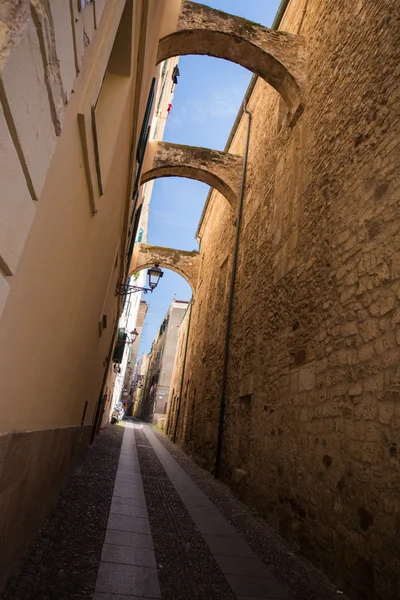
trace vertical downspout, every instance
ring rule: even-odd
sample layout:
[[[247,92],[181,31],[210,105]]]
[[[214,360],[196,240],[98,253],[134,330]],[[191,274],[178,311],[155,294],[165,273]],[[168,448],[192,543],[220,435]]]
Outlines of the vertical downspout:
[[[225,342],[224,359],[221,396],[220,405],[220,413],[217,446],[214,473],[215,478],[219,477],[223,437],[226,400],[225,390],[227,382],[227,372],[228,364],[231,326],[231,322],[236,272],[240,230],[242,214],[245,179],[246,171],[251,121],[251,113],[244,107],[244,111],[248,116],[248,126],[242,183],[240,196],[236,229],[235,245],[232,269],[232,274],[228,309],[227,324]],[[279,27],[290,0],[281,0],[281,2],[271,27],[274,30],[278,30]]]
[[[104,405],[103,401],[104,391],[106,384],[109,372],[109,368],[111,361],[112,354],[114,347],[115,343],[115,339],[118,327],[118,313],[117,313],[112,334],[108,353],[106,359],[106,365],[104,371],[101,387],[100,395],[96,406],[94,419],[92,428],[91,439],[90,443],[92,444],[94,440],[95,436],[99,434],[102,419],[104,411]]]
[[[223,370],[221,387],[220,410],[217,445],[214,472],[215,479],[219,477],[221,458],[226,400],[226,390],[228,371],[229,354],[231,331],[233,303],[236,279],[240,233],[243,209],[244,195],[250,136],[251,122],[251,114],[246,105],[243,110],[248,116],[248,123],[245,150],[242,179],[236,225],[235,242],[232,267],[226,331],[225,340]]]
[[[179,394],[178,399],[178,404],[173,436],[173,441],[175,444],[176,438],[178,425],[180,413],[182,392],[183,388],[184,379],[186,363],[188,346],[190,331],[192,312],[192,308],[193,298],[190,304],[189,322],[188,323],[188,329],[185,344],[184,358],[183,363]]]

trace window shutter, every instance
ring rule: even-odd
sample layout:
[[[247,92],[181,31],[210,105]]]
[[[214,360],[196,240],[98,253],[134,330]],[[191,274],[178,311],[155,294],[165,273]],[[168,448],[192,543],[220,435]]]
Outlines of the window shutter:
[[[136,157],[139,164],[143,161],[146,144],[146,139],[148,136],[148,130],[153,103],[154,99],[155,91],[156,78],[153,78],[148,98],[145,112],[136,153]]]
[[[118,337],[114,351],[112,360],[114,363],[121,364],[124,352],[126,339],[127,339],[127,333],[126,333],[124,328],[120,328],[118,331]]]

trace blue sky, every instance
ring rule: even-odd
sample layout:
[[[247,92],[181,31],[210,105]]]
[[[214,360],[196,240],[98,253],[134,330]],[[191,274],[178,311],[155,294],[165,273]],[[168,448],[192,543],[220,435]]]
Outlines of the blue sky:
[[[223,150],[252,75],[248,70],[228,61],[202,56],[184,56],[179,59],[180,78],[176,87],[171,113],[166,126],[164,140],[172,142]],[[150,207],[148,243],[191,251],[198,248],[194,236],[209,188],[205,184],[184,178],[163,178],[155,181]],[[154,293],[144,297],[149,304],[138,355],[149,351],[153,340],[175,294],[180,300],[191,299],[191,289],[182,277],[171,271],[164,269],[164,275]],[[268,27],[273,21],[281,0],[204,0],[203,4],[252,20]]]

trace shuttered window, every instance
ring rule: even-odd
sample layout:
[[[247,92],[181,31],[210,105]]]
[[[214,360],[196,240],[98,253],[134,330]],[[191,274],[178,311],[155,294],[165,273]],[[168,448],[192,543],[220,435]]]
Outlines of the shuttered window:
[[[121,364],[124,352],[126,339],[127,339],[127,333],[125,332],[125,328],[119,328],[118,331],[118,337],[114,351],[113,358],[114,359],[112,359],[114,363]]]

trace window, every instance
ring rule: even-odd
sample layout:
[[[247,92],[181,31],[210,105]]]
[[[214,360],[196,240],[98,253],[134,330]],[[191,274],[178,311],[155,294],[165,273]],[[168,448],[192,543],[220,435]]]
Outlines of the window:
[[[143,121],[139,138],[136,155],[137,160],[140,165],[143,160],[146,147],[147,140],[149,133],[149,126],[150,118],[154,100],[156,79],[153,78],[148,98]]]
[[[112,360],[115,363],[120,364],[122,361],[123,356],[125,348],[126,339],[127,337],[127,333],[125,332],[125,328],[119,328],[118,333],[118,338],[115,347]]]

